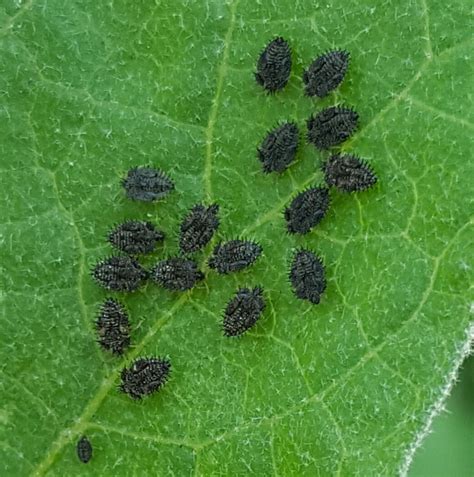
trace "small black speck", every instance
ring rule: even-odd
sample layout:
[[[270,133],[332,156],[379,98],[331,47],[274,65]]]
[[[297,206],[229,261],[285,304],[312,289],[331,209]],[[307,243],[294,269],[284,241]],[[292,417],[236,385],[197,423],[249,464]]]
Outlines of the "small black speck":
[[[80,440],[77,442],[76,449],[77,455],[80,461],[84,463],[88,463],[92,457],[93,450],[90,442],[86,436],[82,436]]]

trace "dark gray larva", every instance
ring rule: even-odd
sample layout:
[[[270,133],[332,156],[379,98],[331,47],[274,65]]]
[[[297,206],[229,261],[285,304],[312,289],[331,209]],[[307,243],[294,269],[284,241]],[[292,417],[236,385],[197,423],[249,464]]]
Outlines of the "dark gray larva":
[[[321,259],[315,254],[308,250],[301,249],[297,251],[293,259],[290,270],[289,277],[295,295],[300,299],[308,300],[314,304],[319,304],[322,293],[326,290],[325,270]]]
[[[208,243],[219,226],[219,219],[218,215],[219,207],[216,203],[207,207],[203,205],[199,204],[193,207],[184,219],[180,227],[180,240],[179,242],[181,251],[185,253],[190,253],[198,251]]]
[[[198,269],[198,265],[195,261],[180,257],[174,257],[159,262],[151,271],[151,275],[152,279],[165,288],[172,291],[183,291],[188,290],[194,287],[198,281],[200,281],[204,278],[204,274]]]
[[[130,325],[128,313],[120,302],[112,298],[107,298],[101,307],[100,312],[95,324],[96,329],[98,336],[98,341],[102,348],[115,354],[119,355],[123,354],[124,350],[130,346]]]
[[[88,463],[92,457],[93,450],[90,442],[86,436],[82,436],[80,440],[77,443],[76,448],[76,452],[78,457],[80,461],[84,463]]]
[[[126,256],[112,256],[98,262],[95,266],[92,271],[93,278],[104,288],[112,291],[131,292],[137,290],[147,277],[147,273],[137,261],[130,257]]]
[[[161,199],[168,195],[175,187],[173,182],[163,171],[149,167],[144,166],[140,167],[135,167],[129,170],[127,176],[122,180],[122,184],[125,189],[127,197],[133,200],[149,202]]]
[[[163,241],[165,236],[163,232],[157,230],[153,224],[149,222],[131,220],[123,223],[115,227],[108,235],[108,241],[119,250],[131,255],[146,254],[153,252],[157,244]]]
[[[289,233],[293,233],[304,234],[308,232],[322,220],[326,214],[330,203],[329,192],[328,188],[316,187],[302,192],[296,196],[285,210],[284,215],[287,222],[287,229]]]
[[[134,361],[129,368],[124,368],[121,373],[121,383],[119,389],[134,399],[140,399],[145,396],[153,393],[161,389],[167,381],[169,377],[171,368],[171,364],[169,360],[165,358],[140,358]]]
[[[223,322],[223,331],[225,336],[239,336],[253,327],[261,315],[266,305],[263,296],[263,290],[260,286],[252,289],[246,288],[240,288],[235,295],[229,302],[225,310]]]
[[[219,273],[224,274],[241,270],[253,264],[257,258],[261,255],[262,249],[260,245],[254,242],[236,239],[224,243],[220,243],[214,248],[212,256],[208,259],[208,264],[210,268],[214,269]]]
[[[308,130],[307,135],[308,141],[320,150],[324,150],[340,144],[350,137],[357,128],[359,116],[355,111],[349,108],[339,106],[335,106],[325,109],[316,115],[311,116],[307,122],[307,126]]]
[[[317,96],[322,98],[337,87],[343,80],[349,65],[350,54],[346,51],[340,50],[334,50],[326,53],[315,59],[307,69],[303,72],[303,80],[305,84],[305,93],[309,96]]]
[[[290,75],[292,62],[291,57],[291,51],[288,42],[281,37],[277,37],[270,42],[259,56],[255,76],[257,83],[270,93],[273,93],[283,88],[287,83]]]
[[[370,165],[355,155],[347,154],[335,154],[322,164],[322,171],[324,171],[326,183],[330,186],[334,186],[343,192],[350,192],[361,191],[370,188],[377,182],[377,178]]]
[[[295,158],[298,146],[299,136],[299,132],[295,123],[287,122],[269,132],[258,149],[258,155],[263,167],[264,173],[277,172],[282,173],[291,163]]]

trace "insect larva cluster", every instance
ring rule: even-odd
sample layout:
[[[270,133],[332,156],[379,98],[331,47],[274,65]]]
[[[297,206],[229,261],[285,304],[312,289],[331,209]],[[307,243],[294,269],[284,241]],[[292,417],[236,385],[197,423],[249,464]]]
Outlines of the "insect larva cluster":
[[[321,152],[332,151],[329,157],[323,160],[321,167],[326,185],[315,185],[296,194],[284,211],[287,231],[291,234],[306,234],[324,218],[330,206],[330,186],[341,192],[355,192],[371,188],[377,181],[377,177],[369,164],[355,155],[333,151],[338,146],[351,137],[358,127],[359,114],[353,109],[342,104],[325,108],[309,117],[306,122],[306,140]],[[342,50],[332,50],[317,57],[303,72],[304,91],[306,96],[323,98],[341,84],[348,70],[350,59],[349,52]],[[265,173],[277,172],[282,173],[295,161],[299,143],[299,130],[295,122],[285,120],[277,127],[269,131],[257,149],[257,154]],[[296,297],[317,304],[326,287],[325,270],[322,260],[312,251],[301,249],[294,255],[289,274],[290,282]],[[286,85],[290,76],[291,62],[291,50],[287,41],[279,37],[270,42],[261,54],[257,62],[256,81],[269,93],[275,93]]]
[[[230,238],[216,242],[206,260],[197,261],[196,257],[213,239],[220,226],[219,205],[198,203],[191,207],[181,220],[179,231],[179,253],[173,256],[162,257],[151,266],[144,265],[140,257],[154,253],[168,236],[151,221],[127,220],[110,228],[107,239],[116,253],[98,261],[90,271],[94,280],[106,291],[128,293],[135,292],[146,283],[161,287],[171,293],[188,292],[205,280],[207,274],[200,268],[207,264],[208,273],[215,273],[220,276],[238,272],[251,266],[262,254],[263,250],[260,244],[247,238]],[[283,212],[287,233],[304,235],[320,223],[330,207],[330,186],[341,192],[361,191],[372,187],[377,181],[377,177],[368,163],[352,154],[345,154],[332,150],[353,135],[358,126],[359,116],[352,108],[336,104],[312,115],[306,122],[308,142],[322,152],[330,150],[330,155],[322,161],[320,168],[327,185],[314,185],[296,194]],[[134,400],[139,400],[160,390],[170,378],[172,365],[169,357],[136,357],[122,369],[118,389]],[[123,355],[133,344],[133,323],[124,304],[115,298],[107,297],[100,306],[95,325],[98,343],[104,351],[113,355]],[[282,173],[296,161],[300,139],[298,125],[293,121],[283,121],[268,133],[257,148],[258,158],[265,174]],[[255,326],[266,308],[265,292],[261,286],[238,288],[223,310],[221,331],[225,337],[239,337]],[[300,248],[293,254],[288,274],[291,289],[297,298],[318,305],[326,288],[325,268],[322,259],[310,249]],[[340,85],[349,67],[350,54],[343,50],[333,50],[319,56],[304,70],[303,79],[305,96],[323,98]],[[258,57],[255,81],[269,93],[274,94],[283,89],[289,81],[292,67],[291,49],[287,41],[279,36],[270,42]],[[155,202],[163,199],[176,189],[174,182],[164,171],[148,166],[130,168],[122,182],[126,197],[134,201]],[[92,445],[87,437],[82,436],[75,447],[80,462],[88,463],[92,456]]]

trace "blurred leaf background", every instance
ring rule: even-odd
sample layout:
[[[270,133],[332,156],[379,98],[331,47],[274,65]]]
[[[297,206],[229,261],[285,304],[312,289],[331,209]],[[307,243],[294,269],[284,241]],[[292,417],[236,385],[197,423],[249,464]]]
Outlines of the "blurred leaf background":
[[[408,477],[465,477],[474,476],[474,355],[466,360],[460,373],[459,380],[446,404],[446,412],[436,418],[431,433],[417,451]]]

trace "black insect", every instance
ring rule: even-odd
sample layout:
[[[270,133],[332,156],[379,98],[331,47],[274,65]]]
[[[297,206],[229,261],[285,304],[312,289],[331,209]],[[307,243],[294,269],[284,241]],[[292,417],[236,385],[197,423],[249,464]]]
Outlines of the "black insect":
[[[282,173],[295,158],[298,146],[299,136],[297,125],[291,122],[287,122],[269,132],[258,149],[257,149],[259,158],[263,166],[264,173],[277,172]]]
[[[199,204],[192,208],[181,224],[180,229],[180,248],[183,253],[189,253],[198,251],[208,243],[219,226],[219,220],[218,216],[219,206],[214,204],[207,207],[203,205]]]
[[[292,261],[289,278],[295,294],[298,298],[308,300],[314,304],[320,303],[320,298],[326,287],[325,272],[324,266],[321,259],[317,255],[310,251],[302,249],[297,251]]]
[[[119,225],[108,234],[108,239],[111,244],[119,250],[132,255],[152,253],[158,242],[163,241],[165,237],[164,233],[156,229],[152,223],[139,221],[130,220]]]
[[[364,190],[370,188],[377,182],[377,178],[370,165],[355,155],[345,154],[335,154],[322,164],[322,171],[324,172],[326,181],[329,186],[334,186],[344,192],[351,192]]]
[[[115,354],[119,355],[123,354],[124,350],[130,345],[130,325],[128,313],[120,302],[112,298],[107,298],[101,307],[100,312],[95,324],[98,336],[98,342],[104,349],[110,351]]]
[[[236,239],[224,243],[220,243],[214,248],[212,256],[208,259],[208,264],[210,268],[214,269],[219,273],[224,274],[241,270],[253,264],[257,258],[262,254],[262,248],[259,244],[249,241]]]
[[[172,291],[184,291],[193,288],[197,282],[202,280],[204,278],[204,274],[198,269],[198,265],[195,261],[180,257],[174,257],[159,262],[151,271],[152,278],[159,284],[165,288]]]
[[[112,256],[98,262],[95,266],[92,271],[93,278],[104,288],[112,291],[131,292],[137,290],[147,277],[147,273],[137,261],[130,257],[126,256]]]
[[[308,232],[322,220],[326,214],[330,203],[329,189],[321,187],[315,187],[302,192],[296,196],[285,210],[284,215],[287,222],[287,229],[289,233],[293,233],[304,234]]]
[[[86,436],[82,436],[80,440],[77,442],[76,449],[77,455],[80,461],[84,463],[88,463],[92,457],[93,450],[90,442]]]
[[[173,182],[163,171],[149,167],[144,166],[140,167],[134,167],[128,171],[127,177],[122,180],[122,184],[125,189],[127,197],[134,200],[149,202],[161,199],[168,195],[175,187]]]
[[[277,37],[269,43],[260,55],[257,64],[257,69],[255,75],[256,81],[266,90],[271,93],[281,90],[287,83],[290,75],[292,62],[291,57],[291,51],[288,42],[281,37]]]
[[[303,74],[303,80],[305,84],[305,93],[309,96],[317,96],[322,98],[337,87],[343,80],[349,65],[350,54],[346,51],[340,50],[334,50],[326,53],[315,59]]]
[[[311,116],[307,122],[307,126],[308,130],[307,135],[308,141],[321,150],[324,150],[340,144],[350,137],[356,129],[358,124],[358,113],[351,109],[339,106],[334,106],[323,110],[315,116]]]
[[[121,382],[119,389],[134,399],[140,399],[157,391],[166,383],[169,377],[171,368],[171,363],[167,358],[140,358],[134,361],[132,365],[128,368],[124,368],[121,373]]]
[[[261,315],[266,306],[263,294],[263,289],[258,286],[252,289],[246,288],[240,288],[228,304],[225,310],[223,322],[223,331],[225,336],[239,336],[254,326]]]

